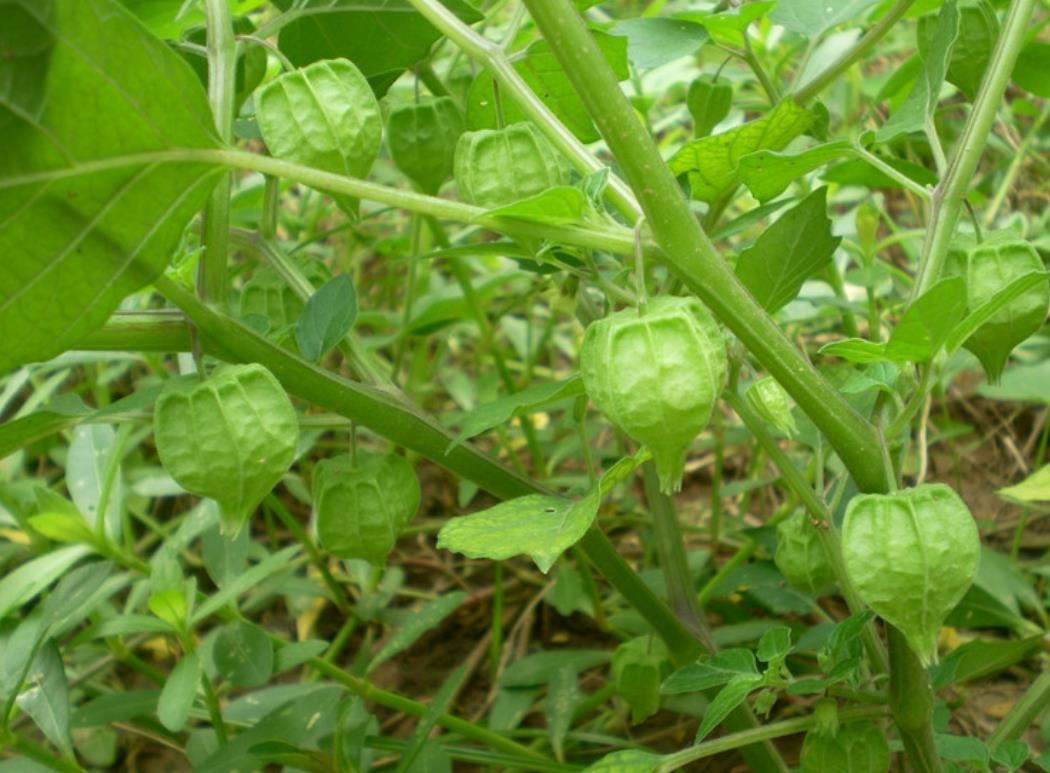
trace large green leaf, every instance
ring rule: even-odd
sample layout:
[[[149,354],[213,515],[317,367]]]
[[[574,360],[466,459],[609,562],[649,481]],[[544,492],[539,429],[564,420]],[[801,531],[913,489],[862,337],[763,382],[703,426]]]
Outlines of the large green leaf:
[[[863,21],[865,11],[879,0],[821,0],[817,3],[812,0],[779,0],[776,7],[769,16],[770,20],[792,31],[814,38],[818,37],[827,30],[846,22],[858,23]]]
[[[405,0],[311,0],[294,11],[295,18],[280,29],[279,48],[298,67],[323,59],[347,58],[354,62],[369,80],[378,93],[383,93],[401,73],[426,57],[431,47],[439,38],[439,32]],[[472,6],[462,0],[444,0],[444,4],[464,22],[475,23],[482,18]],[[292,0],[282,0],[275,4],[286,10],[293,5]]]
[[[814,116],[789,98],[780,102],[771,112],[755,120],[716,135],[701,138],[687,143],[669,159],[668,163],[675,176],[687,174],[693,197],[708,202],[739,181],[739,165],[743,156],[763,149],[780,150],[809,127]]]
[[[764,308],[772,313],[796,297],[804,281],[828,264],[841,239],[831,234],[831,222],[827,215],[826,186],[816,190],[767,228],[751,247],[741,253],[736,268],[737,275]]]
[[[848,140],[839,140],[815,146],[798,153],[783,153],[766,150],[757,151],[741,158],[739,164],[739,172],[741,181],[761,203],[767,202],[779,195],[794,181],[822,166],[839,158],[853,153],[853,147]]]
[[[602,498],[611,488],[624,479],[640,464],[650,457],[644,450],[633,456],[624,458],[614,465],[582,499],[575,501],[552,495],[532,494],[508,500],[488,509],[465,516],[450,519],[439,532],[438,547],[455,551],[473,558],[506,559],[516,555],[528,554],[545,574],[562,553],[582,538],[593,521]]]
[[[214,148],[217,143],[206,97],[196,76],[180,57],[148,32],[115,0],[6,0],[0,30],[0,120],[0,296],[0,373],[24,362],[49,358],[74,345],[79,338],[102,325],[123,298],[144,286],[163,271],[191,215],[202,206],[220,170],[208,165],[171,163],[165,153],[182,148]],[[143,157],[131,164],[128,156]]]

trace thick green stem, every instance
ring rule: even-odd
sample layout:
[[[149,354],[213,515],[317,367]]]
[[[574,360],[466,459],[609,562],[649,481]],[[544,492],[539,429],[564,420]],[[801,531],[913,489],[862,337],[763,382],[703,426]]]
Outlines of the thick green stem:
[[[159,352],[189,352],[191,347],[190,333],[185,317],[176,310],[152,310],[139,312],[115,312],[103,327],[77,341],[75,349],[87,351],[136,351]]]
[[[863,491],[883,491],[889,484],[880,463],[879,437],[874,427],[861,417],[826,380],[822,379],[742,285],[697,222],[677,182],[660,155],[654,143],[638,119],[584,22],[569,0],[525,0],[530,12],[599,128],[639,198],[651,230],[664,252],[663,260],[700,299],[704,301],[785,388],[827,436]]]
[[[236,43],[229,0],[207,0],[205,4],[207,28],[208,95],[219,139],[226,144],[232,143],[233,131],[236,60]],[[199,271],[198,290],[202,297],[212,303],[225,303],[227,288],[227,273],[230,184],[230,173],[223,175],[212,192],[202,220],[204,252]]]
[[[643,466],[644,485],[653,527],[657,550],[671,608],[709,652],[715,652],[717,648],[696,599],[675,505],[671,497],[660,490],[659,481],[654,464],[650,461]]]
[[[933,206],[912,295],[912,301],[934,285],[941,276],[951,241],[964,205],[964,201],[985,148],[987,138],[1000,108],[1016,59],[1025,41],[1029,21],[1037,0],[1013,0],[965,127],[953,149],[946,173],[936,188],[932,198]]]
[[[158,289],[185,312],[215,354],[240,362],[259,362],[268,368],[292,394],[357,422],[397,444],[416,452],[500,498],[510,498],[532,493],[551,493],[539,484],[510,470],[468,443],[453,444],[454,435],[432,418],[388,392],[344,379],[309,363],[282,349],[238,321],[205,304],[191,292],[165,275],[155,283]],[[632,604],[662,638],[679,666],[699,655],[699,645],[684,626],[622,559],[605,536],[595,526],[577,543],[586,556],[612,585]]]
[[[934,697],[926,669],[898,629],[886,623],[886,632],[889,652],[890,672],[889,701],[892,713],[912,769],[917,773],[939,773],[943,768],[936,748],[931,718],[933,709]]]

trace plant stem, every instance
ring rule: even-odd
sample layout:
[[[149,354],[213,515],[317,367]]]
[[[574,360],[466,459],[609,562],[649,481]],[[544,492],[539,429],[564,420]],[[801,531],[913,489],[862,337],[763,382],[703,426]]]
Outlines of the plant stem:
[[[275,495],[271,494],[266,497],[266,504],[277,516],[298,542],[303,545],[309,559],[321,575],[324,582],[332,595],[333,602],[339,611],[345,615],[352,615],[352,605],[344,589],[336,580],[329,569],[327,563],[311,537],[295,517]]]
[[[950,243],[963,207],[963,201],[973,180],[977,165],[983,153],[986,141],[1000,107],[1016,59],[1025,41],[1029,21],[1037,0],[1013,0],[999,35],[997,43],[966,124],[952,152],[947,171],[933,192],[933,205],[911,298],[912,302],[937,282],[941,275]]]
[[[818,719],[813,715],[768,724],[755,728],[731,734],[708,741],[666,756],[656,769],[658,773],[669,773],[695,761],[727,751],[733,750],[761,740],[770,740],[807,731],[817,725]],[[885,708],[877,706],[864,706],[838,711],[839,720],[844,723],[865,719],[875,719],[885,716]]]
[[[176,310],[167,309],[133,312],[115,312],[103,327],[89,334],[76,342],[76,349],[86,351],[187,352],[191,347],[190,333],[185,317]]]
[[[836,80],[839,76],[862,58],[905,14],[915,0],[898,0],[876,24],[871,27],[859,40],[823,71],[799,88],[794,94],[795,101],[800,105],[805,105]]]
[[[399,445],[412,450],[502,499],[533,493],[552,493],[541,485],[508,469],[467,442],[452,447],[454,435],[432,418],[388,392],[346,380],[307,362],[272,343],[247,326],[204,303],[191,292],[165,275],[155,282],[158,289],[185,312],[217,354],[242,362],[259,362],[268,368],[290,392],[306,400],[357,422]],[[699,645],[683,625],[624,561],[601,531],[593,526],[577,545],[609,582],[631,603],[664,640],[677,663],[683,665],[699,655]]]
[[[205,0],[207,37],[208,95],[218,136],[222,143],[231,144],[233,137],[233,122],[236,64],[236,43],[229,0]],[[224,173],[212,192],[202,220],[204,253],[199,269],[198,290],[202,297],[213,303],[224,303],[226,299],[229,214],[229,203],[231,188],[230,173]]]
[[[413,7],[468,56],[490,71],[502,90],[513,97],[523,111],[581,174],[588,175],[606,168],[605,164],[592,154],[540,99],[520,76],[499,45],[486,39],[466,25],[438,0],[409,0]],[[610,174],[606,191],[611,203],[632,223],[641,216],[641,209],[631,190],[614,174]]]
[[[1015,702],[1008,713],[1000,722],[987,740],[987,745],[991,749],[1006,741],[1015,739],[1021,736],[1050,703],[1050,671],[1044,671],[1029,686],[1019,700]]]
[[[874,462],[880,455],[878,434],[812,366],[798,351],[773,320],[744,287],[697,222],[677,182],[660,155],[651,137],[639,122],[591,34],[569,0],[526,0],[526,5],[638,195],[653,234],[664,251],[663,261],[728,326],[827,436],[863,491],[882,491],[889,485],[881,465]]]
[[[649,505],[658,554],[666,585],[671,608],[709,652],[713,653],[718,649],[697,603],[677,514],[672,498],[660,490],[659,481],[652,461],[643,464],[643,476],[645,492]]]
[[[936,748],[932,723],[933,693],[927,671],[899,631],[887,622],[886,627],[890,667],[889,704],[911,767],[917,773],[939,773],[943,768]]]
[[[377,687],[365,679],[352,675],[320,658],[314,657],[307,662],[315,670],[347,688],[355,694],[367,700],[405,714],[421,718],[428,714],[428,706],[400,695]],[[498,750],[526,759],[533,759],[547,762],[548,758],[540,753],[489,729],[448,714],[440,714],[435,723],[449,730]]]
[[[839,535],[828,508],[803,475],[767,431],[763,422],[737,393],[732,388],[724,390],[723,397],[743,421],[757,441],[777,467],[785,484],[802,502],[811,515],[827,526],[818,530],[825,556],[831,565],[841,592],[852,614],[864,611],[865,606],[856,593],[847,575],[842,557]],[[865,644],[875,670],[884,674],[890,667],[887,654],[870,623],[865,629],[864,636]]]
[[[32,760],[49,769],[63,773],[86,773],[85,769],[80,766],[73,760],[67,760],[56,756],[47,748],[16,733],[6,731],[0,735],[0,750],[11,750],[24,757]]]

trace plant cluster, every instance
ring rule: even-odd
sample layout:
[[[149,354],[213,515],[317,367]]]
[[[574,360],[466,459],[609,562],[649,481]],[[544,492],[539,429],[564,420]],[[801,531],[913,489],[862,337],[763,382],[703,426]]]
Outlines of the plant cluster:
[[[4,0],[0,18],[0,616],[0,771],[135,769],[164,754],[193,771],[505,770],[661,773],[738,757],[754,772],[1050,770],[1046,541],[1037,538],[1050,501],[1050,365],[1046,123],[1050,110],[1050,12],[1036,0],[168,0]],[[963,486],[964,457],[1002,444],[1017,469]],[[986,684],[1010,685],[1017,695],[993,720],[974,721],[974,696]],[[1018,408],[989,430],[967,400],[974,392]],[[446,658],[438,673],[411,665],[423,649]]]

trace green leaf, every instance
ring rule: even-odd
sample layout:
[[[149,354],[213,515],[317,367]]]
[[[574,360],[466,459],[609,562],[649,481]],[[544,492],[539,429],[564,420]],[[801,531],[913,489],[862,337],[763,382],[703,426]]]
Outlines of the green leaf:
[[[218,674],[235,687],[250,687],[265,684],[273,673],[274,659],[273,644],[265,630],[253,624],[241,621],[235,621],[223,627],[216,638],[213,650],[213,658]]]
[[[17,701],[18,707],[31,717],[50,742],[62,750],[69,756],[73,755],[72,739],[70,733],[70,710],[69,690],[61,654],[54,641],[49,641],[39,650],[25,681],[28,688],[19,695]]]
[[[579,673],[608,662],[611,654],[603,650],[586,650],[570,649],[544,651],[538,652],[515,661],[504,672],[499,681],[501,688],[522,688],[546,685],[552,678],[556,671],[566,665],[573,665]]]
[[[321,687],[291,701],[284,701],[248,728],[231,738],[229,743],[220,747],[203,761],[197,762],[193,766],[195,773],[226,773],[237,770],[255,770],[265,767],[253,753],[253,749],[265,750],[264,744],[275,742],[301,749],[316,749],[321,738],[332,733],[340,715],[338,703],[343,694],[342,689],[333,686]]]
[[[1031,751],[1027,743],[1022,740],[1006,740],[991,749],[991,757],[994,762],[1005,767],[1010,771],[1019,770],[1029,758]]]
[[[721,13],[697,12],[683,12],[675,15],[680,18],[697,22],[703,25],[713,40],[723,45],[743,47],[745,31],[750,24],[764,16],[778,4],[773,0],[764,2],[750,2]]]
[[[317,290],[306,303],[296,327],[296,341],[301,353],[306,360],[316,363],[343,339],[353,326],[357,316],[358,306],[356,290],[352,279],[348,274],[336,277]]]
[[[25,563],[12,571],[8,571],[0,581],[0,618],[6,617],[11,611],[31,600],[57,579],[65,574],[66,570],[90,552],[85,546],[76,545],[58,549]]]
[[[733,677],[718,693],[709,703],[693,743],[699,743],[735,709],[745,701],[748,695],[762,683],[762,676],[745,674]]]
[[[864,12],[880,0],[821,0],[817,3],[813,0],[779,0],[776,7],[769,15],[770,20],[793,32],[799,33],[813,39],[817,38],[830,29],[846,22],[861,23],[864,19]]]
[[[512,219],[551,225],[568,225],[579,224],[595,213],[593,208],[584,193],[577,188],[568,186],[555,186],[535,195],[489,211],[489,215]]]
[[[932,677],[935,689],[940,689],[950,684],[956,684],[986,678],[1001,672],[1025,660],[1039,648],[1040,636],[1035,636],[1017,640],[995,639],[975,639],[967,642],[949,653],[934,670]]]
[[[760,202],[764,203],[771,200],[782,193],[794,181],[814,170],[836,159],[853,154],[852,145],[847,139],[818,145],[798,153],[781,153],[765,150],[758,151],[747,155],[740,159],[739,166],[740,180]]]
[[[191,622],[194,626],[219,610],[235,599],[259,585],[262,581],[278,571],[287,570],[293,557],[300,551],[301,547],[296,544],[270,555],[265,559],[249,569],[201,604],[192,615]]]
[[[586,768],[583,773],[653,773],[658,769],[662,759],[659,755],[635,749],[628,749],[610,753],[592,765]]]
[[[975,97],[989,62],[999,33],[999,24],[994,10],[986,0],[977,0],[976,4],[962,6],[959,10],[959,32],[952,48],[946,76],[948,81],[956,86],[972,101]],[[920,54],[925,58],[935,36],[937,16],[927,15],[920,18],[918,28],[918,41]]]
[[[421,609],[413,611],[387,640],[368,665],[369,672],[399,653],[409,648],[427,632],[435,628],[461,605],[466,597],[463,591],[455,591],[440,596],[424,605]]]
[[[938,733],[935,737],[936,748],[940,756],[947,760],[957,762],[976,763],[982,770],[987,769],[989,758],[988,748],[981,739],[969,736],[956,736],[948,734]]]
[[[886,773],[890,767],[889,748],[883,731],[871,721],[853,722],[840,729],[833,737],[814,731],[807,733],[803,745],[800,761],[801,773],[824,773],[835,769],[853,773]]]
[[[633,65],[641,70],[654,68],[693,54],[701,48],[708,38],[708,33],[702,25],[688,20],[663,17],[639,17],[621,21],[614,25],[610,31],[613,35],[626,37],[628,41],[627,55]]]
[[[516,555],[528,554],[545,574],[562,553],[576,543],[586,532],[596,515],[602,497],[650,456],[645,450],[635,455],[622,459],[608,471],[583,498],[575,502],[556,496],[533,494],[508,500],[486,510],[450,519],[439,531],[438,547],[454,551],[472,558],[506,559]]]
[[[171,671],[162,688],[157,707],[158,718],[163,726],[174,733],[180,731],[185,725],[194,701],[201,676],[201,665],[196,653],[191,652],[184,655]]]
[[[618,695],[631,707],[631,724],[640,723],[659,711],[661,700],[660,689],[662,673],[669,666],[667,649],[657,637],[645,636],[623,642],[613,654],[612,671]]]
[[[309,0],[294,11],[296,17],[279,31],[278,47],[294,64],[301,67],[320,60],[342,58],[350,59],[371,82],[377,93],[381,94],[405,71],[424,59],[441,34],[405,0]],[[470,4],[461,0],[443,0],[443,5],[468,25],[477,22],[483,18]],[[287,12],[293,0],[279,0],[275,4]]]
[[[934,357],[944,345],[952,331],[965,314],[966,306],[966,292],[965,283],[960,277],[951,277],[940,281],[920,296],[902,316],[886,346],[886,355],[893,361],[925,362]]]
[[[754,653],[746,649],[730,649],[721,651],[710,657],[695,663],[680,668],[664,681],[661,687],[661,693],[668,695],[697,692],[722,685],[739,676],[758,676]]]
[[[91,410],[77,395],[62,395],[40,410],[0,424],[0,460],[18,450],[74,425],[82,418],[91,414]]]
[[[791,629],[785,626],[778,626],[767,631],[760,639],[756,653],[758,659],[766,663],[778,658],[784,658],[792,651],[791,636]]]
[[[164,270],[190,218],[199,210],[222,170],[210,165],[174,162],[170,152],[187,148],[213,149],[218,145],[206,96],[193,72],[177,54],[150,33],[115,0],[16,0],[6,3],[0,34],[0,81],[20,86],[0,93],[0,253],[3,257],[0,283],[0,373],[25,362],[45,360],[73,346],[84,335],[100,327],[124,297],[148,284]]]
[[[1024,504],[1035,502],[1050,502],[1050,465],[1045,465],[1020,483],[999,489],[997,493],[1003,498]]]
[[[575,375],[564,381],[543,382],[480,406],[467,414],[460,426],[460,431],[446,450],[446,454],[466,440],[507,422],[516,415],[531,413],[561,400],[584,394],[583,382],[579,375]]]
[[[1033,40],[1025,45],[1019,54],[1012,73],[1012,79],[1015,84],[1035,95],[1045,98],[1050,98],[1050,43]]]
[[[556,758],[560,761],[564,761],[564,741],[572,725],[574,711],[581,697],[578,686],[578,672],[574,663],[565,663],[554,671],[550,679],[544,709],[548,737]]]
[[[255,98],[256,117],[263,139],[273,156],[337,174],[359,178],[366,176],[378,154],[382,135],[382,120],[378,103],[362,72],[347,58],[316,62],[300,70],[284,73],[260,89]],[[336,201],[351,214],[356,213],[356,202],[344,196],[335,196]]]
[[[668,164],[675,176],[687,174],[693,198],[709,202],[739,181],[738,165],[743,156],[763,149],[780,150],[809,127],[813,119],[811,113],[788,98],[783,100],[767,115],[722,133],[688,142],[669,159]]]
[[[601,139],[583,102],[545,40],[541,40],[531,44],[521,57],[514,60],[513,66],[516,71],[545,105],[585,144]],[[497,118],[492,76],[486,69],[473,80],[467,98],[466,120],[467,128],[472,130],[497,128],[501,125]],[[595,31],[593,35],[605,59],[619,80],[629,78],[627,59],[628,40],[624,38]],[[514,101],[503,98],[501,104],[503,115],[502,125],[510,125],[530,119]]]
[[[957,36],[959,27],[959,12],[955,0],[946,0],[938,15],[936,25],[929,47],[924,56],[923,70],[905,100],[875,135],[878,142],[889,142],[902,134],[922,130],[932,117],[946,73],[953,44]]]
[[[712,75],[702,75],[691,82],[686,99],[687,107],[694,122],[694,134],[698,137],[706,136],[727,116],[731,106],[734,91],[726,80],[718,81]]]
[[[66,466],[66,485],[75,505],[93,527],[100,516],[97,510],[111,465],[115,466],[112,479],[109,485],[107,512],[102,516],[105,520],[105,532],[110,539],[118,540],[121,534],[124,491],[120,461],[113,455],[124,453],[124,449],[117,444],[115,431],[110,424],[79,425],[73,432],[73,439],[69,445]]]
[[[767,311],[774,312],[796,297],[806,279],[812,276],[827,266],[841,239],[831,235],[831,222],[827,215],[826,187],[821,187],[810,194],[763,232],[753,245],[740,254],[736,267],[737,276]]]

